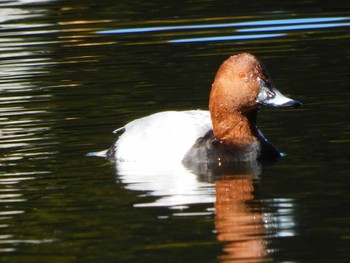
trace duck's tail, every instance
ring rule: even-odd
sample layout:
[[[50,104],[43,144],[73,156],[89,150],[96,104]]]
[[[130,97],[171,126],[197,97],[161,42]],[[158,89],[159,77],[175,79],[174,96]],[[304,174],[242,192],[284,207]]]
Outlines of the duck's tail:
[[[91,152],[86,154],[86,156],[101,157],[106,158],[107,156],[107,154],[108,150],[102,150],[104,151],[95,152]]]

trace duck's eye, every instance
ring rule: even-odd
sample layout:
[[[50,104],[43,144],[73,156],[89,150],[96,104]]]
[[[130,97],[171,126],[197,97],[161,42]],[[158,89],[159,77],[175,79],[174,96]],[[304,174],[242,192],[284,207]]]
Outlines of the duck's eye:
[[[238,73],[239,78],[244,78],[246,76],[244,72],[239,72],[239,75]]]

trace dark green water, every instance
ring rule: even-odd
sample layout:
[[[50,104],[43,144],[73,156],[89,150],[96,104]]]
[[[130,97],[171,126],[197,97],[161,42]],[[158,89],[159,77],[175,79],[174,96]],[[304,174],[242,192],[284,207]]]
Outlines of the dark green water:
[[[263,262],[350,262],[349,163],[349,116],[350,5],[343,1],[258,1],[195,1],[179,3],[172,1],[155,1],[151,3],[139,1],[21,1],[0,1],[0,262]],[[130,173],[116,172],[114,165],[103,159],[87,157],[86,153],[108,148],[114,140],[113,130],[136,118],[163,110],[206,109],[212,80],[220,63],[230,55],[242,52],[252,52],[264,61],[277,87],[284,93],[303,102],[302,109],[261,109],[258,125],[269,140],[288,156],[276,163],[253,170],[244,167],[240,170],[214,171],[211,176],[181,175],[144,173],[134,176]],[[100,31],[121,29],[125,31],[104,32]]]

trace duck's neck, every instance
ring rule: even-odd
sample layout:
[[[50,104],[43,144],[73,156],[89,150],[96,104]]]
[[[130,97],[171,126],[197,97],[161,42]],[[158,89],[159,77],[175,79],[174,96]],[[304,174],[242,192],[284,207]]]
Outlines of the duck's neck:
[[[257,140],[258,132],[256,127],[257,113],[259,110],[255,109],[248,112],[243,113],[227,114],[223,114],[220,116],[212,116],[213,126],[213,130],[214,136],[226,145],[231,146],[242,146],[253,143]]]

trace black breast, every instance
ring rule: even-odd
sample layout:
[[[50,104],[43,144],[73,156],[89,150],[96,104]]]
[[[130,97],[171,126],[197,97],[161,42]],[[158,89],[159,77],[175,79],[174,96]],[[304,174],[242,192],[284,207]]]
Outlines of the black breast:
[[[261,160],[271,160],[280,157],[279,153],[272,144],[263,138],[256,138],[256,141],[248,145],[233,145],[228,146],[223,143],[214,136],[212,131],[208,131],[203,137],[200,137],[186,154],[183,160],[183,164],[204,163],[216,163],[239,162],[243,162]]]

